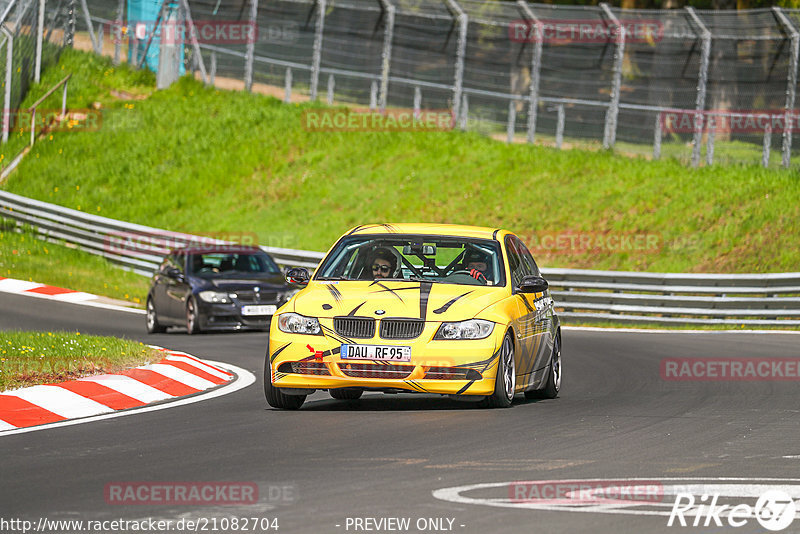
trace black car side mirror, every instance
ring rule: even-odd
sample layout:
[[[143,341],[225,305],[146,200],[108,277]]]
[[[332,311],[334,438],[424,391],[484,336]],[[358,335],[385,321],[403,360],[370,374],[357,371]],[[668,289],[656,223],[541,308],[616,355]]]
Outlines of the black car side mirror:
[[[532,276],[528,275],[523,278],[519,286],[519,291],[525,293],[537,293],[546,291],[549,286],[548,282],[542,277]]]
[[[174,267],[169,267],[165,272],[166,276],[169,278],[177,280],[183,280],[184,276],[183,275],[179,269]]]
[[[285,276],[286,282],[292,284],[305,286],[309,283],[310,277],[309,272],[304,268],[292,268],[287,271]]]

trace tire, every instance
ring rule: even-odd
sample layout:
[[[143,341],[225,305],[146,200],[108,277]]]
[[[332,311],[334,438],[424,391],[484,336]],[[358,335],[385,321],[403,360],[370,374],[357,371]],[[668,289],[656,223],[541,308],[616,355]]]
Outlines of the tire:
[[[483,404],[484,407],[495,408],[506,408],[511,406],[513,401],[516,380],[514,356],[514,343],[510,332],[507,332],[500,349],[494,393],[486,397]]]
[[[146,304],[146,329],[148,334],[162,333],[166,331],[166,327],[158,322],[155,306],[149,297]]]
[[[527,399],[552,399],[557,397],[560,391],[561,383],[561,353],[559,336],[554,339],[553,351],[549,367],[546,385],[542,389],[524,392]]]
[[[197,306],[193,298],[190,297],[187,301],[186,310],[186,330],[189,335],[200,333],[199,323],[197,315]]]
[[[332,398],[340,400],[356,400],[360,398],[363,394],[363,390],[358,388],[339,388],[335,389],[330,389],[329,392]]]
[[[295,410],[300,408],[306,399],[306,395],[287,395],[283,393],[277,388],[272,385],[269,358],[265,361],[264,376],[264,391],[266,400],[270,407],[280,409]]]

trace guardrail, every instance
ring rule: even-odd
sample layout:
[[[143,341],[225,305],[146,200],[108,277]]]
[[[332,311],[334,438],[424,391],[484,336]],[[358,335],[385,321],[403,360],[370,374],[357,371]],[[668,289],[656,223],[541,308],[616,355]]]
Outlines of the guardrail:
[[[552,296],[563,318],[584,322],[599,321],[672,325],[698,324],[707,325],[800,327],[800,273],[756,274],[704,274],[646,273],[565,269],[543,269],[543,273],[550,283]],[[128,223],[67,208],[0,191],[0,216],[30,227],[43,239],[66,242],[85,251],[102,256],[134,272],[149,276],[157,269],[163,257],[171,248],[191,244],[221,244],[225,241]],[[315,268],[325,253],[261,246],[283,267],[296,266]]]

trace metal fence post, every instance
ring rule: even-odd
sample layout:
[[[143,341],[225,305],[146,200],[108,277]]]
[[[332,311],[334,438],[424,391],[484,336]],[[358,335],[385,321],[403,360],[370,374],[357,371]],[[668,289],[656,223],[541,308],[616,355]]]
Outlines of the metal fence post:
[[[6,36],[6,66],[5,73],[4,96],[3,125],[2,138],[2,142],[7,143],[10,129],[10,118],[11,92],[13,69],[13,43],[14,39],[13,34],[4,23],[0,27],[0,31]]]
[[[414,90],[413,109],[415,118],[420,116],[422,98],[421,91],[419,86],[415,86]]]
[[[209,80],[202,56],[201,50],[194,31],[187,30],[191,38],[193,50],[195,56],[205,84],[209,84]],[[185,23],[186,28],[194,28],[194,26],[189,5],[187,0],[182,0],[184,9]]]
[[[35,68],[34,79],[35,83],[39,83],[41,78],[42,54],[42,50],[44,34],[44,24],[45,4],[45,0],[39,0],[38,4],[36,45]]]
[[[614,61],[611,93],[611,97],[606,115],[603,146],[606,149],[612,148],[615,144],[619,106],[622,68],[624,57],[626,36],[624,27],[612,12],[607,3],[601,2],[599,5],[605,15],[616,29],[616,48],[614,57]]]
[[[117,12],[117,22],[116,34],[114,37],[115,44],[114,53],[114,64],[116,65],[120,64],[121,49],[122,33],[122,29],[125,24],[125,6],[126,0],[119,0]]]
[[[74,46],[75,22],[75,4],[76,0],[70,0],[68,10],[68,14],[67,18],[65,22],[65,28],[63,46]]]
[[[285,76],[284,99],[284,103],[291,103],[292,83],[292,72],[291,68],[287,68]]]
[[[216,50],[211,50],[210,66],[209,77],[211,85],[215,85],[215,80],[217,68],[217,63]]]
[[[704,120],[703,113],[705,106],[708,73],[712,34],[702,22],[692,7],[685,7],[690,19],[700,31],[699,36],[702,39],[700,65],[698,75],[698,79],[695,111],[695,127],[691,160],[692,167],[698,167],[700,160]]]
[[[535,139],[536,124],[538,112],[540,77],[541,62],[543,42],[543,25],[524,0],[517,0],[517,5],[531,24],[533,24],[534,46],[531,63],[531,76],[529,98],[529,107],[527,127],[527,141],[532,144]]]
[[[792,131],[795,122],[792,119],[792,113],[795,102],[797,83],[798,57],[800,54],[800,34],[794,26],[779,7],[773,7],[774,13],[785,29],[791,36],[790,61],[789,70],[787,76],[787,83],[785,107],[782,152],[782,165],[786,168],[790,167],[791,159]]]
[[[370,110],[375,110],[378,106],[378,87],[377,82],[373,80],[370,85],[370,102],[369,104]]]
[[[100,53],[96,36],[94,32],[90,14],[86,1],[87,0],[81,0],[81,5],[85,20],[92,44],[94,52],[98,54]]]
[[[714,155],[715,131],[714,127],[708,131],[707,139],[706,156],[706,164],[709,166],[713,165]]]
[[[320,67],[321,63],[322,45],[326,7],[326,0],[316,0],[318,13],[315,30],[315,37],[313,47],[312,63],[311,67],[310,96],[311,101],[316,100],[317,96],[319,76]]]
[[[509,100],[508,112],[507,131],[507,143],[512,143],[514,139],[516,120],[516,101],[512,99],[513,100]]]
[[[467,130],[468,117],[469,109],[468,98],[466,94],[462,94],[462,99],[459,108],[460,115],[454,115],[457,119],[461,130]]]
[[[388,85],[391,62],[392,45],[395,19],[395,6],[387,0],[380,0],[381,6],[385,14],[386,19],[382,53],[382,58],[381,79],[379,105],[381,111],[385,110],[388,98]]]
[[[450,11],[457,21],[459,26],[458,33],[455,68],[453,88],[453,114],[456,118],[460,116],[460,106],[462,94],[464,67],[468,27],[468,17],[456,0],[445,0]]]
[[[771,147],[772,129],[768,119],[764,131],[763,141],[762,158],[762,166],[766,169],[769,165],[770,151]]]
[[[252,91],[253,77],[254,49],[255,45],[255,37],[258,32],[254,30],[250,38],[248,39],[246,51],[244,80],[245,84],[245,91]],[[251,29],[255,30],[258,24],[257,20],[258,4],[258,0],[250,0],[250,8],[249,21]]]
[[[334,96],[335,80],[333,74],[330,74],[328,78],[327,87],[327,105],[333,105],[334,101]]]
[[[653,160],[659,160],[661,155],[662,135],[662,128],[661,115],[659,112],[656,116],[654,131],[653,154]]]
[[[559,104],[557,107],[557,125],[555,142],[556,144],[556,148],[561,149],[563,144],[563,138],[565,123],[565,110],[563,104]]]

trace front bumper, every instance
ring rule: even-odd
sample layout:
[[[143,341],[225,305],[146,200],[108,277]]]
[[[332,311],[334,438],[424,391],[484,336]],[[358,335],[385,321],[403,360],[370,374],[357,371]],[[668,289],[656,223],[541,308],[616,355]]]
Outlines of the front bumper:
[[[393,363],[381,361],[342,359],[340,355],[342,340],[334,333],[331,319],[319,319],[324,331],[322,335],[288,334],[277,329],[277,317],[272,320],[267,363],[273,385],[280,388],[323,389],[354,387],[383,391],[402,391],[451,395],[489,395],[494,392],[498,350],[505,332],[498,325],[489,337],[479,340],[432,340],[441,322],[428,322],[419,338],[410,340],[389,340],[378,338],[352,340],[360,345],[411,346],[411,361]]]
[[[254,316],[250,315],[245,316],[241,314],[242,304],[237,302],[228,304],[207,303],[198,299],[198,315],[200,327],[205,330],[224,329],[268,329],[273,315]],[[267,305],[271,304],[279,308],[283,303],[272,303],[266,302]]]

